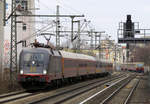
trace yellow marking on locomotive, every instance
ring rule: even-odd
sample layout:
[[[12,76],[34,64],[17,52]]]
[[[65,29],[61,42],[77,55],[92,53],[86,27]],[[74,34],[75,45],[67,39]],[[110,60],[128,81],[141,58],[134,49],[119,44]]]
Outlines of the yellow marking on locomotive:
[[[33,67],[33,72],[36,72],[36,67]]]
[[[36,72],[36,67],[32,67],[31,65],[30,70],[30,72]]]
[[[30,66],[30,72],[32,72],[32,66]]]

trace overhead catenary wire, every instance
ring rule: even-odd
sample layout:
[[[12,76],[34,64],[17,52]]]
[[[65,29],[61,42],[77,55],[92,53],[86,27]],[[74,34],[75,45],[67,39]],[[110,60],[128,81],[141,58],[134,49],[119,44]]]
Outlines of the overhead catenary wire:
[[[46,26],[45,28],[44,27],[39,30],[38,30],[30,36],[29,36],[23,39],[23,40],[27,40],[37,35],[37,34],[40,34],[41,32],[43,32],[51,28],[54,29],[54,28],[52,28],[55,25],[53,24],[53,26],[49,28],[49,26]],[[62,2],[59,2],[60,5],[65,5],[65,7],[68,7],[69,8],[69,10],[72,10],[79,13],[82,13],[75,9],[73,9],[72,7],[68,6],[69,5],[63,2],[63,3]],[[87,24],[86,23],[84,24],[84,23],[80,27],[81,28],[81,32],[84,31],[85,28],[87,28],[88,29],[88,26],[90,27],[89,24]],[[42,1],[39,0],[38,2],[40,3],[40,5],[43,5],[45,8],[47,8],[49,11],[51,8],[49,8],[50,7],[43,3]],[[66,20],[66,23],[68,23],[68,21],[70,21],[70,20],[65,18],[64,24]],[[67,10],[63,6],[59,6],[64,9],[63,10]],[[61,26],[61,30],[63,30],[64,28],[63,26]],[[41,17],[40,19],[44,19]],[[48,22],[48,20],[46,20],[46,22]],[[45,20],[42,20],[42,21],[45,21]],[[61,22],[63,22],[62,20]],[[39,22],[39,23],[41,23]],[[87,25],[89,25],[87,26]],[[68,24],[69,25],[69,24]]]
[[[49,10],[52,11],[52,13],[55,13],[55,11],[53,10],[53,8],[50,8],[50,6],[47,5],[48,5],[42,2],[41,2],[41,0],[38,0],[40,8],[42,6],[46,8],[46,10]],[[43,0],[42,0],[43,1]]]
[[[27,40],[37,35],[37,33],[45,31],[53,27],[54,26],[56,25],[54,24],[50,23],[40,29],[38,30],[30,36],[27,37],[21,40]],[[48,27],[49,26],[51,27]]]
[[[63,0],[60,2],[62,6],[62,8],[66,9],[63,7],[66,7],[70,10],[72,10],[71,13],[74,12],[76,12],[78,14],[84,14],[80,12],[82,11],[80,11],[70,6],[68,5],[70,4],[68,4]]]

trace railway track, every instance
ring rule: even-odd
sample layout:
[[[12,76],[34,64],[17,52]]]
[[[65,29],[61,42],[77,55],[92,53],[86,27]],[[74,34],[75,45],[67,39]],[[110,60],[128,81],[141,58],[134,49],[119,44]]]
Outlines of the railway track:
[[[10,95],[8,94],[5,96],[1,96],[0,99],[0,103],[16,104],[16,102],[19,102],[25,99],[26,99],[29,104],[35,104],[45,102],[47,100],[57,99],[60,98],[59,100],[54,100],[56,101],[52,104],[56,103],[55,104],[63,102],[76,96],[80,95],[80,94],[92,89],[109,82],[115,80],[124,76],[126,75],[124,74],[119,74],[121,75],[116,75],[106,78],[97,79],[85,82],[75,84],[75,85],[68,86],[63,88],[53,90],[50,91],[50,90],[42,92],[43,91],[36,91],[31,93],[29,92],[24,91],[11,94]],[[70,93],[74,94],[68,98],[64,98],[64,95],[68,95],[66,94]],[[44,95],[49,95],[47,96],[42,96]],[[72,93],[72,92],[76,92],[77,93]],[[28,100],[28,99],[32,99],[33,100]],[[85,88],[89,87],[88,88],[88,89]],[[39,98],[36,97],[38,96]],[[60,90],[62,89],[62,91]],[[79,90],[81,91],[78,91]],[[56,93],[53,93],[54,92]]]
[[[27,97],[32,96],[35,94],[33,93],[21,92],[19,93],[18,93],[6,96],[7,97],[1,97],[0,100],[0,104],[9,102],[23,98]]]
[[[133,94],[133,93],[137,87],[140,81],[140,79],[139,79],[134,86],[130,92],[124,103],[124,104],[128,104],[129,101]]]
[[[35,89],[31,89],[18,91],[6,94],[1,95],[0,98],[0,104],[5,103],[6,103],[20,99],[31,96],[41,93],[39,92],[44,88],[39,89],[39,88]]]
[[[129,83],[130,82],[136,78],[132,78],[134,79],[131,79],[122,84],[122,85],[115,90],[106,98],[101,102],[99,103],[102,104],[109,104],[110,103],[111,104],[113,102],[109,102],[112,98],[113,100],[113,98],[116,94],[120,92],[120,90],[126,87]],[[124,98],[125,100],[122,100],[124,101],[119,103],[123,104],[127,104],[130,99],[132,95],[139,83],[140,79],[138,79],[134,84],[128,94],[126,98]],[[122,99],[123,99],[123,98],[122,98]]]
[[[91,96],[80,102],[79,104],[107,104],[107,101],[112,98],[113,94],[114,96],[116,92],[117,94],[117,90],[118,91],[124,86],[131,81],[132,77],[130,76],[120,79],[117,81],[113,83],[112,83],[107,87],[98,91],[98,92]]]
[[[0,99],[11,96],[19,94],[25,92],[27,90],[20,90],[22,91],[18,91],[5,94],[1,95],[0,94]]]
[[[101,90],[100,90],[96,93],[91,96],[90,96],[79,103],[80,104],[128,104],[128,103],[130,100],[132,96],[132,95],[137,87],[140,81],[140,80],[135,74],[133,77],[133,75],[127,78],[123,79],[122,79],[119,81],[115,82],[111,84],[107,87]]]
[[[80,86],[78,86],[72,89],[66,90],[60,93],[55,94],[51,96],[44,97],[38,100],[33,101],[28,104],[35,104],[47,102],[47,101],[53,104],[59,104],[71,99],[75,97],[88,91],[98,87],[106,83],[108,83],[115,80],[118,80],[118,78],[122,78],[122,77],[126,75],[122,75],[120,76],[118,77],[118,76],[114,78],[108,79],[104,81],[100,80],[101,81],[97,81],[90,83]]]

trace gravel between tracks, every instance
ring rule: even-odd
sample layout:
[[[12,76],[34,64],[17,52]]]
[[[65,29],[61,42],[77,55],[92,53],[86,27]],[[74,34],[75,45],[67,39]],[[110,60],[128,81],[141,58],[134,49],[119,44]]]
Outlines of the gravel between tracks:
[[[136,78],[132,80],[124,87],[115,95],[111,98],[112,99],[108,101],[107,104],[123,104],[130,92],[135,85],[139,80]]]
[[[76,87],[82,86],[83,84],[84,83],[84,84],[87,83],[91,82],[93,80],[89,81],[86,81],[86,82],[79,83],[72,85],[57,89],[56,90],[48,91],[43,92],[37,95],[34,95],[34,96],[22,99],[9,103],[7,104],[27,104],[27,102],[29,102],[33,101],[33,98],[35,100],[43,98],[47,96],[52,96],[65,91],[68,90],[72,89]],[[101,78],[101,80],[104,80],[106,78]],[[97,80],[99,79],[94,79]],[[109,76],[108,78],[110,78]]]
[[[150,104],[150,88],[148,84],[149,83],[148,76],[140,76],[142,77],[138,77],[140,78],[140,82],[132,96],[131,99],[130,99],[128,104]]]

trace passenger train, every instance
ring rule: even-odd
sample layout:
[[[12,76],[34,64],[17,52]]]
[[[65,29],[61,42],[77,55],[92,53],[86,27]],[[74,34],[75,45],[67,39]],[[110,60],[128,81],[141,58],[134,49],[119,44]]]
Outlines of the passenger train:
[[[113,64],[110,62],[99,60],[92,56],[90,56],[82,54],[73,53],[64,51],[60,51],[49,48],[45,48],[40,47],[36,48],[24,48],[20,54],[19,63],[19,70],[18,81],[23,84],[23,83],[34,82],[49,84],[49,83],[54,82],[79,78],[96,77],[96,76],[105,75],[113,72]]]
[[[121,64],[121,70],[126,71],[136,72],[140,73],[144,73],[144,63],[142,62],[134,62],[130,63],[125,63]]]

